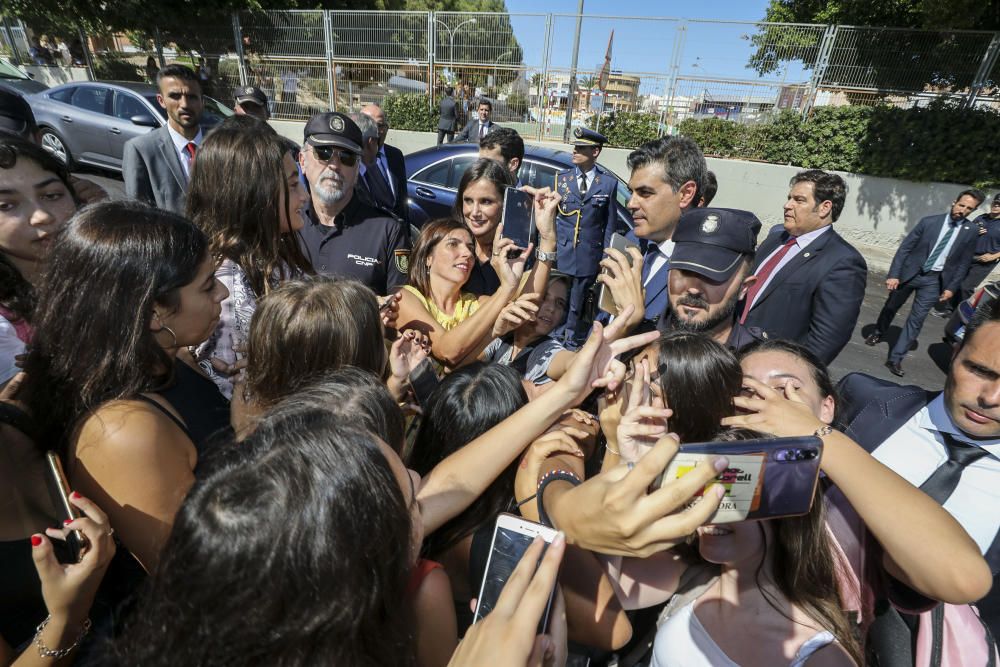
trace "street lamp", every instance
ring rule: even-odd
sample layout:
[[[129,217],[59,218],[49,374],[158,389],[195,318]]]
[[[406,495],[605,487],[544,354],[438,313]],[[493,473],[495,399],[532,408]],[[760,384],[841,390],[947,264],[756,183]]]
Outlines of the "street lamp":
[[[507,51],[499,56],[495,61],[494,69],[494,73],[493,77],[494,83],[493,82],[494,87],[497,87],[497,81],[498,69],[499,61],[508,56],[512,55],[514,51]]]
[[[472,18],[458,24],[455,28],[449,28],[441,19],[435,19],[435,23],[440,23],[449,34],[450,50],[450,61],[452,68],[454,65],[454,53],[453,49],[454,45],[454,36],[461,27],[466,24],[474,24],[477,22],[477,18]]]

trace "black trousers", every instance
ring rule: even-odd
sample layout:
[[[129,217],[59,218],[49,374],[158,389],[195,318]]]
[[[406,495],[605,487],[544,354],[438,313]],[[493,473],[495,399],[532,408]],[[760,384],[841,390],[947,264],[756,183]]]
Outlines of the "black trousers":
[[[448,139],[447,143],[452,143],[454,139],[454,131],[451,131],[438,129],[437,138],[437,145],[442,145],[444,136]]]

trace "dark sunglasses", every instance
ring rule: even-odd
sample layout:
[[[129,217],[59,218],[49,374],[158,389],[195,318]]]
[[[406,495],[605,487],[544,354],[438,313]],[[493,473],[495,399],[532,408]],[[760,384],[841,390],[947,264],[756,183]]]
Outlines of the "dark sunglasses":
[[[313,146],[312,150],[317,159],[323,162],[329,162],[335,152],[341,164],[350,167],[355,166],[360,156],[355,153],[332,146]]]

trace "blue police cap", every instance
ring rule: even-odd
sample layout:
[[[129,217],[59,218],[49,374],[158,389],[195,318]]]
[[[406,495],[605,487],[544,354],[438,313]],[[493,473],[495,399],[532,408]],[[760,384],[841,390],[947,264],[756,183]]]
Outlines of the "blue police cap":
[[[573,130],[573,140],[571,143],[576,146],[602,146],[608,142],[607,138],[603,135],[593,130],[585,128],[578,127]]]
[[[672,236],[675,245],[669,263],[670,269],[681,269],[693,272],[715,281],[727,281],[740,265],[742,256],[755,253],[757,237],[761,228],[761,222],[752,212],[740,210],[719,208],[697,208],[688,211],[682,215]]]

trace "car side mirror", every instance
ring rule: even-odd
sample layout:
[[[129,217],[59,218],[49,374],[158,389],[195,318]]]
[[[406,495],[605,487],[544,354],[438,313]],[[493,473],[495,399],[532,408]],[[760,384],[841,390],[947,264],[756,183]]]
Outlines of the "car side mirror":
[[[158,127],[158,123],[152,116],[145,114],[139,114],[131,117],[130,120],[134,125],[148,127]]]

